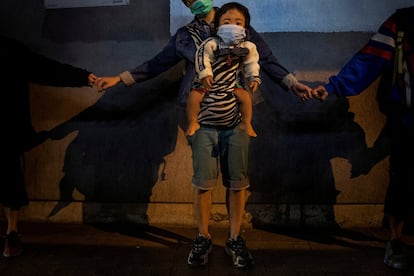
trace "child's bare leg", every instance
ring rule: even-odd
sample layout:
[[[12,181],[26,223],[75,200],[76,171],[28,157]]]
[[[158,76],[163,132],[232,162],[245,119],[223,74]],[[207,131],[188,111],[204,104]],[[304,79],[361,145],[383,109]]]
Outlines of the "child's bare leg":
[[[253,137],[257,137],[257,133],[255,131],[251,123],[252,121],[252,113],[253,115],[252,106],[252,102],[250,94],[245,90],[241,88],[235,88],[234,92],[240,104],[240,109],[242,116],[242,120],[240,124],[240,128],[246,132],[249,136]]]
[[[200,111],[200,105],[202,100],[204,96],[204,93],[200,92],[197,90],[191,90],[189,96],[188,95],[187,106],[187,111],[188,127],[186,133],[187,136],[192,136],[200,127],[199,123],[198,122],[198,115]]]

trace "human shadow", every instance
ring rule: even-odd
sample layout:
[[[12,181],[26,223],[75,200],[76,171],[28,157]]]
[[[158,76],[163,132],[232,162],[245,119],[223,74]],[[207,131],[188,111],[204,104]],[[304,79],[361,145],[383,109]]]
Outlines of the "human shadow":
[[[264,73],[262,86],[264,101],[256,105],[254,109],[254,124],[258,137],[252,140],[250,148],[250,159],[249,176],[251,184],[251,194],[246,209],[254,214],[252,221],[255,226],[260,226],[263,209],[259,211],[250,208],[249,203],[272,204],[279,204],[277,208],[269,211],[267,219],[278,225],[294,225],[299,227],[313,225],[332,227],[337,227],[333,206],[336,202],[340,191],[336,189],[335,182],[330,160],[335,157],[342,157],[352,163],[366,153],[367,149],[364,130],[354,120],[354,114],[349,111],[349,103],[347,99],[332,96],[323,102],[313,99],[304,102],[272,81]],[[321,83],[306,83],[311,87],[315,87]]]
[[[182,124],[182,112],[177,110],[176,97],[180,78],[178,73],[171,77],[161,76],[150,81],[138,84],[129,88],[118,86],[105,92],[98,102],[73,118],[51,130],[48,134],[51,139],[61,139],[76,130],[77,135],[67,148],[63,168],[64,175],[59,184],[60,200],[48,216],[54,216],[74,200],[73,194],[76,190],[84,196],[83,213],[83,221],[89,223],[104,221],[109,222],[140,222],[147,223],[147,208],[154,184],[160,179],[159,171],[165,164],[165,156],[174,151],[177,137],[177,126]],[[254,105],[254,124],[259,136],[251,141],[250,152],[249,174],[251,185],[251,195],[248,203],[281,205],[272,215],[272,222],[282,225],[326,225],[332,227],[337,226],[333,206],[340,191],[336,189],[330,160],[335,157],[342,157],[354,163],[367,153],[364,130],[354,121],[354,114],[349,111],[348,99],[331,96],[324,103],[314,99],[303,103],[294,95],[285,91],[264,74],[262,86],[264,101]],[[249,204],[245,208],[253,214],[253,224],[258,227],[263,217],[261,211],[250,209]],[[310,83],[311,88],[320,83]],[[119,203],[127,204],[120,208]]]
[[[175,149],[177,133],[178,118],[176,110],[176,98],[179,81],[179,74],[175,70],[154,79],[128,88],[120,85],[108,90],[96,103],[73,118],[61,124],[49,131],[49,138],[57,140],[62,139],[70,133],[77,131],[75,139],[66,148],[63,170],[64,174],[59,184],[59,201],[48,216],[54,216],[74,200],[74,194],[75,190],[84,196],[83,213],[83,222],[88,223],[103,221],[109,222],[138,221],[145,224],[147,220],[146,213],[153,187],[159,178],[159,167],[165,165],[164,157]],[[123,206],[118,205],[123,202]]]
[[[90,225],[103,231],[117,233],[128,236],[143,239],[157,243],[162,244],[171,248],[174,248],[183,244],[191,244],[193,240],[189,238],[184,236],[159,227],[153,226],[148,224],[128,222],[124,222],[118,223],[94,223],[90,224]]]
[[[379,237],[368,231],[364,231],[361,229],[349,229],[338,227],[340,226],[325,228],[309,226],[307,227],[280,227],[272,225],[261,225],[256,228],[262,230],[269,232],[291,237],[293,238],[325,244],[332,245],[337,245],[350,248],[362,248],[383,246],[387,240],[386,236],[383,238]]]

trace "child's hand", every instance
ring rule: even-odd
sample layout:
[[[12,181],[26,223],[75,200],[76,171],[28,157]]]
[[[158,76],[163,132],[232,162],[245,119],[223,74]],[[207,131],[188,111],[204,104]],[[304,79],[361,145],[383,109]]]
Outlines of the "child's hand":
[[[213,78],[210,76],[208,76],[203,79],[202,80],[203,85],[204,87],[207,91],[211,89],[213,82]]]
[[[259,85],[259,82],[255,81],[251,81],[253,82],[250,82],[249,87],[252,92],[256,92],[259,87],[260,83]]]

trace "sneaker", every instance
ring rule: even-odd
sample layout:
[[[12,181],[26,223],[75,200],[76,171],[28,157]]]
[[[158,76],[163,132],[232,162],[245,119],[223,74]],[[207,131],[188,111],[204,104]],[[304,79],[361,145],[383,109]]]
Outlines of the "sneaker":
[[[21,242],[20,237],[16,231],[12,231],[12,232],[6,235],[5,238],[5,243],[3,255],[5,257],[13,257],[18,256],[22,253]]]
[[[393,239],[393,240],[388,241],[386,245],[386,250],[384,259],[384,263],[389,267],[395,269],[402,270],[406,270],[408,267],[407,257],[405,253],[405,245],[401,240],[397,239]]]
[[[229,239],[226,241],[225,248],[227,254],[232,257],[233,266],[237,268],[245,268],[245,267],[253,265],[253,259],[252,255],[248,252],[246,247],[245,242],[242,237],[238,236],[236,240],[232,239]]]
[[[212,250],[212,243],[211,238],[207,238],[204,236],[199,234],[195,239],[187,261],[189,265],[195,266],[206,265],[208,262],[208,257]]]

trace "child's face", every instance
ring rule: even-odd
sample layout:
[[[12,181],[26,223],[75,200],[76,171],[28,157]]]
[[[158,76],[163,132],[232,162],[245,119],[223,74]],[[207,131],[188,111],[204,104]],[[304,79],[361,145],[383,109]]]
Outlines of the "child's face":
[[[219,27],[220,25],[229,24],[238,25],[242,27],[245,27],[245,18],[244,16],[239,10],[235,9],[231,9],[229,10],[223,14],[219,20]]]

